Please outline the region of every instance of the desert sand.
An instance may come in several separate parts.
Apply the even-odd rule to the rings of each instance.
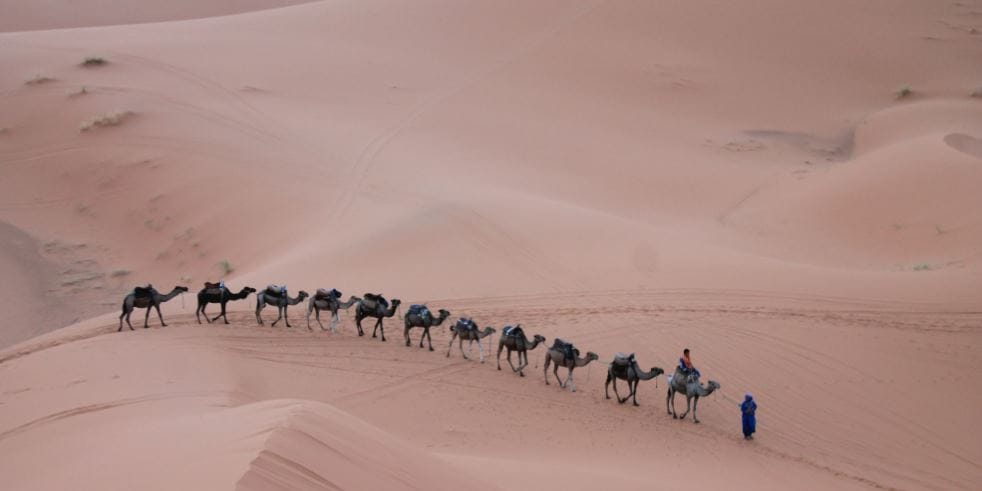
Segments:
[[[982,401],[982,255],[982,96],[982,3],[967,1],[473,1],[324,1],[72,2],[0,2],[0,296],[0,473],[5,489],[648,489],[867,489],[977,489],[982,483],[982,433],[975,423]],[[601,360],[576,371],[577,393],[543,383],[543,348],[532,351],[525,378],[476,360],[447,354],[447,326],[432,329],[435,352],[404,344],[400,318],[386,319],[386,342],[356,335],[351,313],[344,313],[339,334],[306,328],[304,304],[289,309],[292,328],[255,325],[253,297],[230,304],[229,325],[194,322],[195,291],[221,277],[234,289],[286,283],[292,292],[334,287],[348,296],[374,291],[497,327],[520,322],[528,333],[569,339]],[[617,351],[635,352],[642,366],[672,370],[683,347],[691,347],[696,366],[723,389],[699,402],[700,425],[665,414],[665,377],[641,383],[638,408],[603,399],[606,364]],[[192,291],[163,305],[167,327],[133,314],[134,331],[117,332],[120,302],[134,286],[149,283],[164,291],[181,284]],[[751,391],[760,405],[756,440],[741,439],[737,403]]]

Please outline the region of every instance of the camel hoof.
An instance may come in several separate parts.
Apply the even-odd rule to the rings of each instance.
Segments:
[[[519,372],[520,377],[525,377],[525,376],[523,372]]]
[[[678,419],[678,418],[677,416],[673,414],[673,416],[672,414],[673,419]]]
[[[698,420],[694,420],[694,422],[693,420],[694,424],[698,424],[701,422]]]
[[[431,347],[430,346],[429,351],[433,352],[431,351],[433,351],[435,350]]]
[[[571,392],[576,392],[576,389],[575,388],[571,388]]]
[[[632,404],[636,407],[638,407],[641,405],[639,404],[635,402],[635,403]]]

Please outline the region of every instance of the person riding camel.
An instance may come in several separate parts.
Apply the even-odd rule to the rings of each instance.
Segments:
[[[687,375],[689,374],[693,374],[699,377],[700,373],[694,366],[691,361],[690,354],[690,350],[686,347],[683,352],[683,356],[679,359],[679,367],[682,372]]]

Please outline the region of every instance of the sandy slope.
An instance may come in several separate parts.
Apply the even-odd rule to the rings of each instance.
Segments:
[[[503,489],[553,487],[590,489],[602,484],[637,489],[693,487],[778,488],[807,482],[814,488],[968,489],[981,478],[979,439],[969,428],[981,401],[972,373],[979,362],[979,314],[947,313],[904,305],[705,291],[626,295],[622,292],[490,298],[432,304],[482,319],[521,319],[530,332],[566,337],[608,359],[614,351],[633,347],[644,366],[669,366],[682,343],[691,346],[705,375],[722,383],[722,394],[700,401],[701,426],[672,420],[664,411],[664,380],[641,384],[638,409],[602,399],[603,366],[577,371],[577,394],[542,384],[541,349],[532,352],[527,378],[494,369],[493,359],[484,365],[445,354],[448,337],[444,328],[434,328],[435,352],[402,343],[400,329],[389,327],[387,343],[357,337],[349,317],[338,334],[307,331],[294,311],[294,329],[251,327],[251,314],[233,314],[233,327],[197,326],[189,316],[171,317],[171,327],[116,334],[113,318],[50,334],[0,354],[3,420],[0,430],[0,470],[17,489],[49,489],[71,480],[88,489],[125,488],[136,480],[212,489],[283,482],[329,490],[351,477],[363,488],[374,478],[400,476],[398,487],[448,487],[461,478],[476,487],[475,479]],[[735,399],[752,389],[761,404],[759,439],[749,446],[740,437]],[[78,453],[96,442],[101,451]]]
[[[302,3],[306,0],[213,0],[205,1],[171,0],[164,2],[147,2],[136,0],[39,0],[28,2],[12,0],[0,0],[0,9],[4,14],[0,19],[0,32],[40,30],[166,21],[207,17],[267,9]]]
[[[451,461],[462,475],[503,487],[554,483],[545,462],[567,467],[567,482],[589,488],[615,479],[628,487],[734,484],[786,486],[813,479],[817,487],[971,488],[979,479],[980,450],[969,417],[980,407],[969,374],[978,370],[982,274],[982,101],[967,95],[982,82],[982,7],[964,1],[784,2],[779,0],[626,2],[410,2],[337,0],[217,17],[213,15],[281,6],[292,2],[173,2],[115,10],[112,17],[84,17],[55,2],[29,11],[3,7],[2,31],[197,18],[176,22],[0,34],[0,267],[4,275],[0,347],[115,309],[135,283],[150,282],[162,289],[220,278],[228,260],[230,285],[284,283],[293,291],[337,286],[348,295],[377,290],[412,301],[443,300],[495,323],[523,321],[553,336],[578,337],[605,354],[632,348],[666,366],[688,344],[732,398],[752,389],[771,412],[757,447],[733,439],[736,418],[723,402],[706,404],[705,426],[670,425],[646,395],[646,419],[596,400],[596,372],[588,395],[575,399],[474,368],[474,382],[455,380],[472,369],[430,354],[254,328],[244,312],[230,331],[186,327],[90,338],[115,320],[103,317],[14,346],[11,353],[38,352],[1,361],[3,433],[52,414],[0,440],[5,456],[26,445],[44,457],[47,430],[84,442],[99,432],[74,422],[76,408],[108,408],[78,416],[109,427],[114,410],[135,425],[144,408],[170,442],[153,451],[174,460],[182,437],[221,420],[209,452],[229,460],[187,475],[222,488],[288,474],[324,477],[337,471],[304,461],[314,445],[337,445],[327,436],[285,436],[270,427],[335,425],[342,410],[367,422],[357,433],[384,452],[421,454],[420,469]],[[120,487],[161,470],[135,461],[132,474],[93,473],[91,486]],[[71,478],[72,466],[41,476],[10,460],[23,487],[53,486]],[[106,446],[126,460],[129,426],[107,432]],[[519,446],[492,422],[530,418]],[[194,309],[190,294],[164,307],[171,319]],[[109,60],[106,66],[85,69],[78,64],[92,54]],[[422,470],[406,482],[440,485]],[[123,384],[121,366],[145,376]],[[907,83],[914,94],[898,101],[893,93]],[[568,419],[550,417],[556,404],[571,411]],[[67,460],[81,445],[56,450]],[[246,462],[261,461],[247,480]]]

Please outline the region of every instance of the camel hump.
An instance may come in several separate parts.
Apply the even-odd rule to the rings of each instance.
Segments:
[[[613,364],[624,367],[628,367],[635,362],[635,353],[629,353],[617,352],[614,356]]]
[[[523,336],[523,329],[518,326],[507,326],[503,328],[502,335],[506,336],[519,338]]]
[[[364,296],[365,299],[373,301],[377,301],[378,299],[382,298],[382,294],[369,293],[365,293]]]
[[[145,288],[140,286],[135,287],[133,292],[135,297],[140,298],[144,298],[151,297],[154,292],[153,286],[148,284]]]
[[[274,297],[280,297],[286,295],[286,287],[274,284],[269,284],[264,292],[267,294]]]
[[[408,314],[416,315],[422,317],[427,317],[431,316],[431,312],[425,304],[413,304],[409,307]]]
[[[210,282],[206,281],[205,283],[204,281],[204,288],[207,289],[220,289],[224,287],[224,282]]]
[[[457,322],[456,327],[463,330],[467,330],[476,331],[477,329],[477,325],[471,318],[467,317],[461,317]]]
[[[556,338],[553,344],[553,348],[558,349],[564,349],[567,347],[572,347],[573,345],[572,343],[561,338]]]

